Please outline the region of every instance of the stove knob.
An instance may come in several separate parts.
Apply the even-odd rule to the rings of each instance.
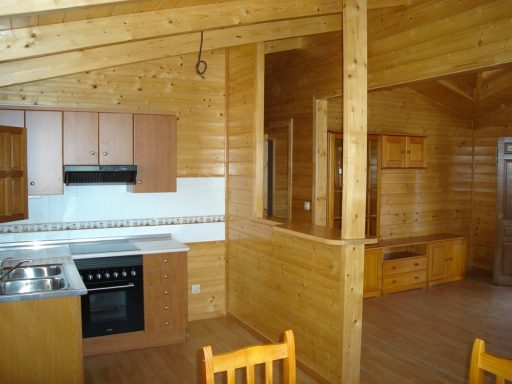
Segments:
[[[94,276],[91,274],[88,274],[87,278],[90,282],[91,281],[94,279]]]
[[[102,276],[101,273],[97,273],[96,275],[96,279],[99,280],[101,280]]]
[[[131,272],[130,272],[132,277],[135,277],[137,274],[135,270],[133,269],[132,268]]]
[[[110,279],[111,276],[109,272],[105,272],[104,276],[106,280],[107,279]]]
[[[116,271],[114,271],[112,275],[113,277],[113,278],[117,279],[119,277],[119,273]]]
[[[121,273],[122,277],[127,277],[127,273],[124,269]]]

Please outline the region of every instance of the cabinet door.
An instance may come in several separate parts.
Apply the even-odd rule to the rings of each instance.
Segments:
[[[99,163],[108,165],[133,164],[133,115],[126,113],[99,113]]]
[[[369,249],[365,250],[364,261],[364,279],[363,283],[364,293],[364,297],[375,296],[379,295],[382,287],[382,248],[376,249]]]
[[[426,154],[425,137],[407,137],[406,163],[406,166],[412,168],[421,168],[426,167]]]
[[[25,127],[25,121],[24,110],[0,110],[0,125],[14,127],[19,127],[21,128]]]
[[[466,239],[456,239],[449,242],[449,247],[447,259],[448,259],[447,272],[447,277],[460,277],[464,276],[466,269]]]
[[[63,124],[64,150],[64,165],[94,165],[98,164],[98,112],[72,112],[64,112]]]
[[[0,126],[0,222],[6,222],[19,220],[28,218],[28,201],[27,190],[26,167],[26,130],[23,128],[19,128]]]
[[[382,168],[398,168],[405,167],[406,165],[405,150],[406,152],[406,136],[390,136],[384,135],[382,138]]]
[[[27,159],[28,193],[31,195],[40,195],[63,194],[62,147],[62,112],[56,111],[26,111],[27,145]]]
[[[447,274],[447,242],[443,241],[436,242],[432,242],[428,244],[429,270],[429,280],[435,280],[444,278]]]
[[[134,162],[137,166],[137,183],[134,188],[134,192],[176,192],[176,117],[168,115],[144,115],[136,114],[134,117]]]

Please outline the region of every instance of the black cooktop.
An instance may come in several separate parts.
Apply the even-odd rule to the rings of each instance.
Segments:
[[[135,251],[140,250],[135,245],[128,241],[122,241],[120,242],[100,242],[78,243],[73,243],[69,244],[70,252],[74,255],[97,253],[118,252]]]

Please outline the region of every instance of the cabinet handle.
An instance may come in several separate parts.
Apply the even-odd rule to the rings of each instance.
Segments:
[[[164,306],[164,310],[168,311],[167,310],[170,308],[168,306]]]
[[[141,184],[142,182],[143,181],[139,180],[138,179],[137,184]]]
[[[169,292],[170,291],[166,290],[165,289],[164,294],[169,294]]]
[[[168,326],[169,326],[169,321],[165,321],[165,325]]]
[[[109,154],[107,152],[103,152],[103,156],[107,156]]]
[[[34,180],[33,182],[32,180],[30,183],[31,186],[34,186],[35,184]]]
[[[168,275],[164,275],[164,277],[166,280],[169,276]]]
[[[93,156],[97,153],[94,151],[90,151],[90,155]]]
[[[167,257],[166,259],[163,260],[166,264],[168,261]]]

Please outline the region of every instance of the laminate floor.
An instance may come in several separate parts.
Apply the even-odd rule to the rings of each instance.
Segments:
[[[471,348],[474,337],[485,338],[489,352],[512,357],[512,287],[500,287],[492,285],[490,279],[482,276],[471,276],[464,281],[364,300],[361,373],[361,383],[376,384],[454,384],[466,382]],[[93,356],[85,358],[85,384],[131,384],[140,383],[193,384],[198,383],[198,370],[199,350],[203,345],[212,344],[215,353],[261,342],[235,322],[222,318],[190,322],[188,329],[187,342],[175,345],[134,351]],[[313,384],[317,381],[298,371],[298,384]]]
[[[479,337],[486,340],[488,352],[512,357],[512,287],[493,286],[489,277],[481,276],[470,276],[463,281],[432,287],[427,289],[404,292],[365,300],[363,310],[363,323],[361,377],[362,381],[374,384],[427,384],[466,383],[468,374],[471,349],[474,338]]]

